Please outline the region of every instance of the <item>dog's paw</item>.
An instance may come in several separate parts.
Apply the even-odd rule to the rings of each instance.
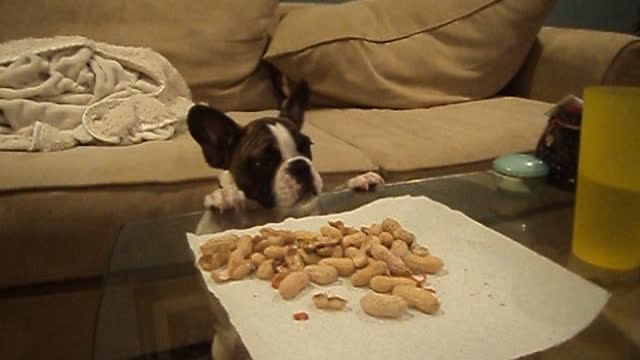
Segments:
[[[379,186],[384,184],[384,179],[378,174],[374,172],[367,172],[367,173],[357,176],[349,180],[347,184],[350,189],[358,191],[367,191],[376,190]]]
[[[204,203],[205,208],[210,209],[217,209],[221,213],[229,209],[241,209],[245,207],[246,203],[246,198],[244,192],[238,189],[226,189],[222,188],[216,190],[212,193],[205,196]]]

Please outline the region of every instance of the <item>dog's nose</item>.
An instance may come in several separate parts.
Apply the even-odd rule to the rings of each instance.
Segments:
[[[318,190],[315,186],[309,162],[302,159],[296,159],[291,162],[288,166],[287,170],[290,175],[296,179],[298,183],[302,186],[302,193],[310,193],[313,195],[318,195]]]
[[[302,159],[296,159],[289,164],[288,168],[288,172],[294,177],[299,179],[303,179],[310,175],[310,168],[309,163]]]

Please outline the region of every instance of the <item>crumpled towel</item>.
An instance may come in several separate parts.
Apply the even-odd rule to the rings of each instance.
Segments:
[[[0,44],[0,150],[33,151],[58,151],[81,145],[126,145],[152,140],[170,139],[176,131],[183,129],[187,111],[192,104],[190,91],[185,81],[175,68],[163,56],[148,48],[125,47],[102,43],[78,36],[64,36],[49,38],[16,40]]]

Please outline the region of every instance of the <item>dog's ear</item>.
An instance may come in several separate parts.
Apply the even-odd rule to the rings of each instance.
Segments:
[[[220,111],[204,105],[193,105],[188,112],[187,121],[189,130],[192,136],[200,145],[207,163],[214,168],[228,169],[230,160],[230,155],[236,142],[243,129],[233,120]]]
[[[302,128],[304,121],[304,113],[308,103],[309,97],[309,87],[306,81],[303,80],[296,85],[291,93],[290,97],[285,102],[280,112],[280,117],[288,118],[290,120],[300,129]]]

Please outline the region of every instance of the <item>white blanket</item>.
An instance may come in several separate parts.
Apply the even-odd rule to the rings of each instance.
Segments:
[[[0,44],[0,150],[35,151],[57,151],[88,144],[107,145],[126,145],[149,140],[161,140],[170,138],[177,130],[182,129],[188,108],[192,105],[190,91],[185,81],[174,67],[162,56],[151,49],[117,46],[75,36],[38,39],[23,39]]]

